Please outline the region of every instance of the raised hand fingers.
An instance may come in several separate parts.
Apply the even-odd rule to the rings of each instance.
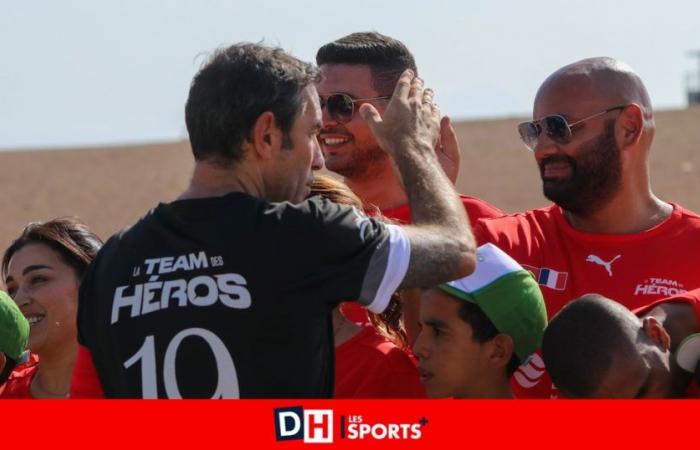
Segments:
[[[431,98],[429,103],[426,103],[430,105],[432,114],[438,117],[438,118],[441,117],[439,105],[432,100],[434,99]]]
[[[406,69],[401,75],[395,86],[394,92],[392,96],[394,98],[407,98],[409,94],[410,89],[412,85],[412,81],[415,77],[414,72],[410,69]]]
[[[359,111],[382,148],[393,156],[397,151],[401,151],[408,146],[416,149],[423,148],[432,148],[439,138],[439,121],[440,117],[439,108],[433,102],[434,92],[430,89],[424,87],[424,82],[410,70],[406,70],[401,75],[397,83],[391,100],[381,116],[371,103],[361,104]]]
[[[374,130],[374,127],[382,121],[381,117],[379,113],[374,106],[368,103],[360,105],[359,112],[361,116],[367,123],[371,130]]]
[[[440,141],[443,146],[451,147],[455,149],[459,152],[457,136],[453,126],[452,125],[449,117],[446,116],[441,119],[440,124]]]
[[[434,92],[431,88],[427,88],[423,90],[422,101],[422,103],[426,104],[433,105]]]
[[[436,148],[436,152],[439,162],[449,179],[455,184],[457,179],[460,163],[460,152],[459,143],[454,129],[449,119],[446,115],[440,122],[440,140]]]
[[[424,82],[421,78],[416,76],[411,80],[410,89],[408,94],[408,98],[412,99],[419,104],[423,104]]]

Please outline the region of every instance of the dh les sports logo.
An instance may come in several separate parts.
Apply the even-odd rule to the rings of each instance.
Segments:
[[[304,409],[301,405],[296,407],[274,408],[275,435],[278,441],[301,440],[305,443],[334,443],[334,417],[333,410],[321,409]],[[423,428],[429,423],[425,416],[414,422],[407,423],[367,420],[361,415],[340,415],[338,418],[337,437],[342,440],[417,440],[423,437]]]
[[[306,443],[333,443],[333,410],[325,410],[303,409],[300,405],[299,407],[279,408],[274,409],[275,431],[277,441],[302,439]]]

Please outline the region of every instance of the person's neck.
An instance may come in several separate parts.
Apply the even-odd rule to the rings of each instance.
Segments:
[[[382,211],[399,207],[405,205],[408,201],[406,194],[393,169],[390,165],[383,170],[370,175],[362,175],[350,177],[344,177],[344,181],[351,190],[367,205],[374,205]]]
[[[611,201],[593,213],[580,215],[564,210],[564,215],[568,223],[575,229],[579,231],[593,233],[626,234],[638,233],[650,229],[666,220],[672,214],[673,206],[659,199],[649,190],[643,193],[627,192],[622,190]]]
[[[503,374],[485,377],[478,384],[469,386],[469,390],[463,394],[460,398],[477,399],[511,399],[515,398],[512,391],[509,377],[507,377],[504,370]]]
[[[69,344],[65,345],[61,344],[56,352],[42,352],[38,354],[39,358],[39,367],[35,376],[32,381],[30,388],[33,398],[67,398],[69,394],[71,381],[77,353],[77,340],[74,345]]]
[[[234,192],[244,192],[256,197],[264,198],[264,189],[261,177],[255,166],[245,167],[246,161],[241,162],[232,167],[226,167],[205,161],[197,161],[188,187],[177,199],[190,199],[222,196]]]

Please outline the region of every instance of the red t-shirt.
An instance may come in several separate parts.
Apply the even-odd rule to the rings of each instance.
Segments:
[[[104,394],[89,350],[85,346],[79,345],[76,361],[71,381],[70,394],[70,399],[83,398],[104,398]]]
[[[540,284],[550,318],[568,302],[587,293],[598,293],[621,303],[631,309],[642,307],[658,299],[678,294],[700,286],[700,265],[689,263],[700,251],[700,216],[672,203],[673,209],[671,216],[662,223],[641,233],[622,234],[585,233],[572,228],[565,219],[561,208],[556,205],[493,219],[480,220],[473,229],[479,245],[489,242],[497,245],[527,269],[532,271]],[[546,398],[555,395],[541,359],[536,356],[516,373],[513,385],[517,397]]]
[[[484,218],[494,218],[503,216],[503,212],[499,209],[477,198],[467,196],[460,194],[459,196],[465,208],[472,226],[476,224],[477,220]],[[382,210],[381,213],[386,217],[394,220],[401,224],[412,224],[410,204],[406,204],[399,207],[390,209]]]
[[[0,398],[5,399],[33,399],[31,392],[31,383],[38,370],[39,359],[37,355],[32,353],[28,361],[16,366],[5,383],[0,386]]]
[[[694,290],[675,296],[656,301],[651,304],[633,311],[637,316],[642,317],[650,312],[660,304],[669,303],[685,303],[690,305],[693,309],[695,313],[698,325],[700,326],[700,289],[694,289]],[[687,398],[700,398],[700,390],[694,379],[686,392]]]
[[[474,227],[478,220],[484,218],[494,218],[503,216],[503,212],[499,209],[477,198],[467,196],[460,194],[460,198],[468,215],[472,227]],[[342,311],[343,315],[350,321],[363,325],[369,325],[366,310],[357,303],[349,303],[343,306]],[[382,215],[395,221],[400,224],[411,224],[411,211],[409,203],[399,207],[380,211]]]
[[[419,375],[416,367],[409,355],[378,334],[373,327],[364,327],[359,333],[335,349],[336,366],[335,371],[335,398],[426,398],[425,389],[419,380]]]

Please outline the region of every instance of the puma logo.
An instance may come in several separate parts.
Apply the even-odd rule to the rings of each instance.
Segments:
[[[610,277],[612,277],[612,271],[611,267],[612,263],[621,257],[621,255],[618,255],[608,262],[605,261],[596,255],[591,254],[587,257],[586,261],[603,266],[607,271]]]

